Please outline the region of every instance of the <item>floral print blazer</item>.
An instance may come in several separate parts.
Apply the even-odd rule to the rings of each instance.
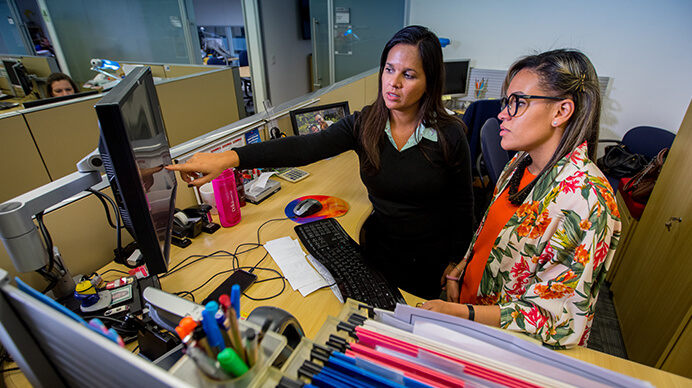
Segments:
[[[614,255],[621,232],[620,217],[611,187],[602,173],[588,157],[586,142],[564,158],[538,182],[497,237],[488,259],[477,294],[478,305],[498,304],[501,308],[501,328],[524,332],[557,349],[579,345],[586,346],[598,293]],[[496,186],[493,202],[507,186],[511,176],[505,168]],[[472,257],[473,246],[487,216],[487,211],[472,241],[464,261]],[[522,157],[522,152],[514,158]]]

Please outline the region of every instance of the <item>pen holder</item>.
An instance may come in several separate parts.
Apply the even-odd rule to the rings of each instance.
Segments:
[[[241,376],[234,378],[223,380],[213,380],[197,369],[195,362],[187,356],[183,356],[168,372],[196,387],[211,388],[231,387],[234,388],[245,388],[251,385],[279,356],[286,345],[287,341],[285,337],[275,332],[266,332],[259,346],[259,353],[258,362],[245,373]],[[260,332],[260,327],[252,323],[242,320],[238,322],[243,339],[245,336],[245,332],[248,328],[252,328],[256,332]]]
[[[476,88],[474,94],[475,98],[478,99],[482,99],[485,94],[486,87],[484,86],[479,87],[481,88]]]
[[[236,178],[233,170],[228,169],[212,181],[213,190],[220,223],[224,227],[230,227],[239,223],[241,219],[240,202],[238,197],[238,193],[236,185]]]

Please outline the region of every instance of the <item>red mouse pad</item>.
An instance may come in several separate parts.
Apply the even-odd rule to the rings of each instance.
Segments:
[[[334,217],[338,217],[346,214],[349,209],[349,206],[347,202],[339,198],[329,196],[317,195],[312,195],[308,196],[304,196],[296,198],[287,204],[284,211],[287,217],[294,217],[294,209],[298,203],[308,198],[312,198],[318,200],[322,205],[322,209],[316,213],[306,217],[299,217],[291,218],[297,223],[302,224],[326,218]]]

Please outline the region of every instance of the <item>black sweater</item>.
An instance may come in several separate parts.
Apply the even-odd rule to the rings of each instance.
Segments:
[[[381,153],[379,172],[373,174],[361,169],[361,178],[367,189],[374,211],[367,223],[366,253],[375,266],[393,283],[422,297],[436,297],[439,292],[439,281],[443,270],[449,261],[458,262],[465,252],[473,233],[473,197],[469,146],[461,125],[441,129],[451,149],[450,163],[445,163],[438,143],[423,138],[417,146],[399,152],[385,136]],[[239,168],[301,166],[354,149],[360,158],[364,157],[357,138],[356,113],[341,120],[323,131],[314,134],[288,137],[249,145],[236,149],[240,162]]]

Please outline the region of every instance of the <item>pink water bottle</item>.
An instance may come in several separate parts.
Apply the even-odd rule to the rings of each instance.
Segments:
[[[241,215],[240,206],[236,184],[236,179],[233,171],[229,168],[211,182],[212,183],[220,224],[224,227],[230,227],[235,225],[241,221]]]

